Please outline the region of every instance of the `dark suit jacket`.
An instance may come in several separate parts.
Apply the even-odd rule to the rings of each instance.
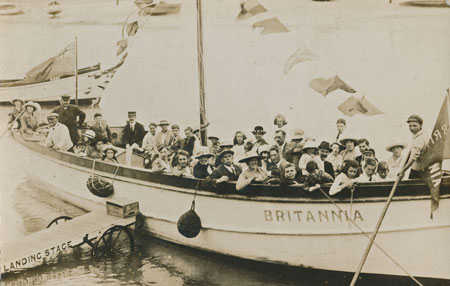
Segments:
[[[143,125],[137,122],[136,121],[135,127],[133,132],[131,129],[130,124],[128,121],[123,132],[123,142],[126,146],[126,144],[133,145],[131,144],[136,143],[140,146],[142,145],[142,141],[146,133],[145,129]]]
[[[222,164],[216,168],[202,183],[202,187],[215,187],[216,185],[216,180],[222,177],[223,176],[227,176],[230,180],[231,181],[237,181],[239,177],[239,176],[242,172],[242,169],[238,166],[234,164],[233,165],[234,168],[237,174],[233,174]]]
[[[203,165],[198,162],[194,167],[193,169],[193,173],[195,178],[204,179],[210,175],[207,170],[208,170],[208,166],[210,166],[209,164],[207,165]],[[211,166],[211,169],[213,169],[213,166]]]
[[[191,137],[185,139],[185,143],[183,149],[188,152],[190,156],[192,156],[193,150],[195,146],[195,142],[196,138],[195,136],[191,136]]]
[[[77,126],[81,126],[83,124],[86,117],[85,113],[78,108],[77,106],[73,105],[68,105],[67,109],[65,109],[61,106],[53,110],[52,113],[56,113],[59,114],[59,122],[67,126],[69,130],[70,136],[73,143],[76,144],[80,138],[77,130]],[[76,120],[78,116],[78,121]]]
[[[330,175],[333,179],[335,178],[335,174],[334,169],[332,163],[328,162],[329,161],[324,161],[324,171]]]

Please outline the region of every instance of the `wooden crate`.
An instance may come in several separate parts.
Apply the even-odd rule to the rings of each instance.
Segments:
[[[139,211],[139,205],[137,201],[133,201],[126,199],[118,198],[113,199],[107,200],[106,205],[106,210],[108,215],[114,216],[122,218],[126,218],[136,216]]]

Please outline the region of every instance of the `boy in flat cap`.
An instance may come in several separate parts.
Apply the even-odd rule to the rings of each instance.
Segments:
[[[409,168],[411,168],[409,179],[420,178],[419,167],[420,155],[421,155],[428,143],[428,139],[423,133],[422,127],[423,123],[423,119],[418,115],[412,115],[408,118],[407,123],[408,123],[410,132],[413,134],[410,153],[409,158],[406,164],[400,171],[398,175],[401,179]]]
[[[76,106],[70,104],[70,95],[62,95],[60,102],[61,106],[53,110],[52,113],[55,113],[59,115],[59,122],[67,126],[69,130],[71,140],[74,145],[78,142],[80,138],[78,132],[77,127],[81,127],[86,117],[85,113]]]

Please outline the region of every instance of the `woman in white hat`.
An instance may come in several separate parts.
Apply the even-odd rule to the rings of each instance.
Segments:
[[[239,191],[243,189],[249,185],[253,183],[263,183],[268,180],[268,176],[266,172],[262,168],[258,166],[260,159],[259,155],[255,152],[251,152],[244,158],[239,161],[241,163],[247,163],[248,168],[241,173],[236,184],[236,190]]]
[[[104,155],[102,159],[105,162],[116,164],[118,164],[119,163],[117,158],[116,157],[117,150],[111,145],[106,145],[104,148]]]
[[[398,173],[401,169],[401,161],[402,163],[404,157],[402,153],[403,151],[407,146],[407,144],[398,142],[394,142],[386,147],[386,150],[392,153],[392,155],[388,158],[387,163],[389,171],[388,175],[388,179],[396,180],[395,179]]]
[[[37,111],[40,110],[40,106],[36,103],[31,102],[27,102],[24,106],[25,109],[23,114],[20,118],[21,125],[20,123],[22,133],[28,135],[34,135],[36,132],[39,125],[37,117],[33,114]]]
[[[302,175],[307,175],[308,173],[306,169],[306,166],[308,162],[314,160],[319,166],[323,166],[323,164],[318,153],[318,146],[315,140],[307,140],[303,148],[303,153],[300,159],[298,166],[301,171],[302,171]]]

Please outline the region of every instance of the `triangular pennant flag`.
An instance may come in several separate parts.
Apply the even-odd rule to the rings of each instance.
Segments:
[[[238,20],[244,20],[261,13],[267,12],[266,8],[260,4],[258,0],[248,0],[248,1],[241,3],[241,10],[238,16],[237,17]]]
[[[117,55],[119,55],[124,51],[127,49],[128,43],[128,39],[125,39],[121,40],[117,42],[118,48]]]
[[[337,76],[328,79],[318,78],[311,81],[309,85],[316,91],[320,93],[324,96],[328,95],[331,92],[338,89],[341,89],[347,92],[351,93],[355,93],[356,91],[348,85]]]
[[[352,116],[358,113],[360,113],[367,116],[370,116],[379,114],[383,114],[383,112],[381,111],[363,97],[363,98],[359,99],[354,97],[355,96],[351,96],[351,97],[341,104],[338,108],[342,113],[348,116]]]
[[[126,29],[128,36],[133,36],[137,33],[138,27],[138,23],[139,22],[135,21],[134,22],[127,24]]]
[[[417,161],[419,168],[423,170],[421,173],[422,177],[427,183],[430,190],[431,198],[431,218],[433,212],[439,207],[440,188],[442,177],[442,161],[445,159],[450,159],[450,132],[448,131],[450,126],[450,105],[450,98],[448,93],[441,108],[428,144]]]
[[[292,67],[297,64],[306,61],[312,60],[316,60],[317,58],[316,56],[309,51],[306,47],[302,47],[302,48],[297,49],[287,60],[284,67],[284,70],[283,70],[285,74],[288,74]]]
[[[289,32],[289,30],[275,17],[272,18],[260,21],[257,22],[253,24],[253,28],[262,28],[261,35],[269,34],[274,33],[280,33]]]

